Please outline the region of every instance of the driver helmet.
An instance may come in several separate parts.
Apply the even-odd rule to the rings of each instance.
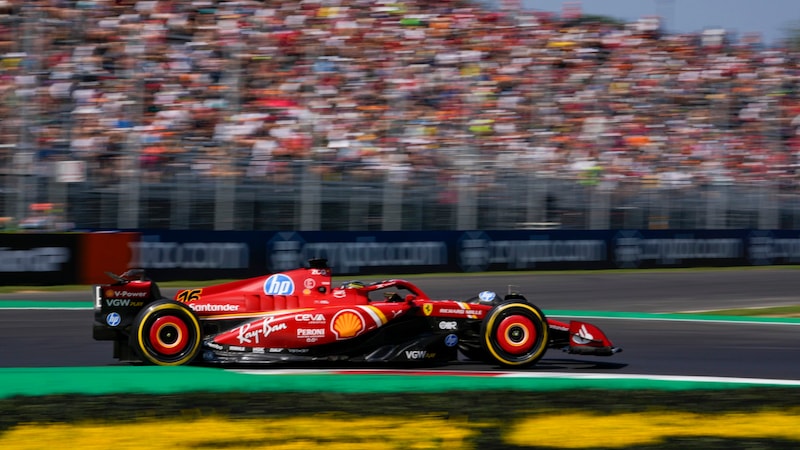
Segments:
[[[491,303],[497,298],[497,294],[495,292],[491,291],[483,291],[478,294],[479,301],[482,303]]]
[[[354,281],[349,281],[342,284],[341,288],[344,289],[360,289],[366,287],[365,283],[362,282],[357,280],[352,280]]]

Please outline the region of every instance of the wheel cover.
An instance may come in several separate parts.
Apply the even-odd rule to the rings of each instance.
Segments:
[[[515,355],[520,355],[530,351],[536,341],[536,331],[535,326],[531,320],[524,316],[520,315],[510,315],[502,320],[497,327],[495,337],[499,346],[507,353]]]
[[[188,328],[184,320],[175,316],[170,315],[160,317],[155,320],[150,328],[149,335],[149,343],[156,352],[166,355],[174,355],[184,350],[189,343],[190,339]]]
[[[133,343],[134,347],[143,360],[159,365],[180,365],[189,363],[195,358],[199,351],[202,338],[202,331],[198,319],[188,310],[184,306],[169,302],[152,305],[149,309],[143,311],[141,316],[135,324],[136,331]]]
[[[539,360],[546,351],[549,337],[546,319],[539,309],[532,305],[524,303],[509,303],[499,305],[488,314],[482,325],[482,339],[483,347],[492,359],[504,366],[524,366],[532,364]]]

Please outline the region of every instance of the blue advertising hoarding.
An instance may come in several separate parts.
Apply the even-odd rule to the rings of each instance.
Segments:
[[[0,281],[4,284],[37,285],[84,283],[81,266],[93,266],[96,272],[119,271],[119,267],[144,268],[151,277],[160,281],[183,280],[236,279],[283,271],[306,265],[310,258],[326,258],[336,275],[549,270],[639,269],[680,267],[800,264],[800,231],[794,230],[738,230],[530,230],[354,232],[299,232],[135,230],[131,239],[103,240],[103,257],[91,252],[86,239],[103,233],[56,233],[4,234],[0,247]],[[109,255],[120,255],[121,260],[113,264]]]
[[[390,274],[444,272],[474,272],[508,270],[544,270],[727,266],[790,264],[800,261],[800,231],[736,230],[606,230],[584,231],[566,230],[458,231],[346,232],[302,231],[270,232],[139,230],[142,240],[134,246],[130,267],[143,267],[158,280],[181,279],[240,278],[281,271],[305,265],[310,258],[326,258],[336,274]]]

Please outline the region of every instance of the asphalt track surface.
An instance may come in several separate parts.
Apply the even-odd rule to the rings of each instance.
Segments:
[[[800,304],[797,287],[800,283],[800,270],[786,268],[763,268],[757,270],[655,271],[560,274],[535,273],[515,274],[482,274],[466,277],[408,277],[432,297],[465,300],[483,290],[505,293],[509,285],[546,311],[591,311],[665,313]],[[575,374],[666,375],[760,378],[800,380],[800,324],[650,320],[626,318],[590,318],[584,319],[597,325],[624,351],[611,357],[579,357],[551,349],[531,371]],[[0,367],[106,366],[123,364],[112,358],[112,343],[93,341],[91,334],[92,310],[40,310],[0,309]],[[89,288],[84,292],[0,294],[0,305],[7,300],[91,301]],[[447,368],[458,370],[494,370],[494,366],[469,363],[455,363]],[[162,288],[162,294],[171,296],[174,289]],[[364,281],[375,281],[379,278],[364,277]]]

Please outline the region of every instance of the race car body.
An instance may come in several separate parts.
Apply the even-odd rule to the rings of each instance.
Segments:
[[[159,365],[177,365],[193,363],[230,364],[322,361],[443,363],[465,358],[491,362],[508,367],[523,367],[535,364],[549,348],[559,348],[573,354],[607,356],[620,352],[597,326],[581,321],[562,322],[545,317],[542,311],[519,294],[511,293],[501,297],[491,291],[485,291],[475,298],[464,301],[431,298],[409,280],[392,279],[371,283],[353,281],[333,287],[331,271],[325,260],[310,260],[309,267],[201,288],[181,290],[171,299],[163,298],[156,283],[147,279],[142,270],[132,270],[115,277],[116,283],[94,286],[95,309],[93,331],[94,339],[114,341],[114,356],[122,360],[136,360]]]

